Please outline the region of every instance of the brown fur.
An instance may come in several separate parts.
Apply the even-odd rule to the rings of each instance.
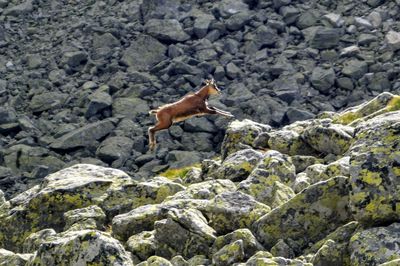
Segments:
[[[206,85],[196,92],[197,93],[187,95],[178,101],[173,103],[167,104],[156,109],[150,111],[150,114],[155,114],[157,121],[156,125],[148,129],[149,139],[149,146],[150,150],[154,149],[156,144],[155,137],[155,132],[160,130],[167,129],[175,122],[179,122],[194,116],[199,116],[209,114],[218,114],[230,117],[234,117],[231,113],[217,109],[217,108],[208,106],[207,100],[210,95],[215,94],[221,94],[213,79],[211,80],[206,80]]]

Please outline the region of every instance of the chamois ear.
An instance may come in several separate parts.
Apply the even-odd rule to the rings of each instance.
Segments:
[[[216,83],[216,82],[213,77],[210,81],[211,84],[215,85]]]
[[[209,85],[211,82],[211,80],[206,79],[205,82],[206,85]]]

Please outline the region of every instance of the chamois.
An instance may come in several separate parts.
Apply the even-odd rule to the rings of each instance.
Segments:
[[[154,150],[156,143],[155,136],[155,132],[165,129],[167,129],[175,122],[179,122],[191,117],[209,114],[217,114],[229,117],[234,117],[231,113],[209,106],[207,101],[210,95],[221,94],[221,92],[217,86],[215,80],[213,79],[204,81],[206,85],[195,93],[184,96],[183,98],[173,103],[167,104],[160,107],[149,112],[151,114],[155,114],[157,121],[156,125],[148,129],[149,139],[149,149]]]

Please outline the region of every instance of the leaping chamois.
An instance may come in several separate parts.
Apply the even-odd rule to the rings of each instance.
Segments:
[[[204,81],[206,85],[195,93],[184,96],[183,98],[173,103],[167,104],[160,107],[149,112],[151,114],[155,114],[158,123],[148,129],[149,139],[149,149],[154,150],[156,144],[155,137],[155,132],[165,129],[167,129],[175,122],[179,122],[194,116],[199,116],[209,114],[217,114],[229,117],[234,117],[231,113],[209,106],[207,101],[210,95],[221,94],[221,92],[218,88],[214,79]]]

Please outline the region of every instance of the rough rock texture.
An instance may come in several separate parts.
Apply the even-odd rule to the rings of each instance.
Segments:
[[[222,147],[226,157],[204,160],[201,165],[154,174],[145,180],[116,169],[88,164],[77,164],[51,174],[46,165],[34,166],[37,159],[58,156],[42,148],[20,143],[3,155],[8,167],[0,167],[0,181],[13,179],[12,167],[21,168],[11,162],[14,155],[25,168],[33,167],[35,175],[45,175],[40,183],[9,199],[0,191],[0,264],[11,265],[174,265],[339,265],[397,265],[399,258],[399,216],[397,183],[399,124],[399,96],[384,92],[370,101],[339,113],[325,112],[310,120],[296,122],[281,128],[274,128],[248,120],[231,122]],[[124,135],[137,125],[126,119],[118,123],[112,120],[116,136],[98,139],[101,148],[89,145],[88,149],[96,150],[104,160],[114,160],[111,165],[130,159],[123,142],[139,149],[144,147],[139,135]],[[221,16],[234,17],[232,7],[240,9],[230,23],[230,27],[246,27],[250,22],[242,14],[244,5],[237,5],[237,1],[223,0],[221,7]],[[281,8],[290,5],[289,1],[273,1],[273,6],[279,6],[287,23],[296,23],[293,19],[302,15],[292,8]],[[86,55],[79,53],[68,53],[63,61],[75,71]],[[189,151],[171,151],[159,149],[158,152],[174,156],[176,165],[187,159]],[[187,128],[189,132],[210,134],[214,129],[209,125],[203,127],[192,121]],[[162,162],[155,165],[151,154],[136,157],[147,168],[164,167]],[[4,121],[12,123],[17,119],[13,109],[2,109]],[[60,131],[60,139],[69,134],[61,131],[81,132],[81,127],[66,127]],[[339,28],[342,22],[334,16],[327,16],[326,21]],[[182,137],[187,133],[174,126],[170,131],[173,135]],[[99,89],[93,82],[82,85],[86,90]],[[367,27],[372,24],[359,19],[356,27]],[[302,23],[312,23],[311,18],[302,17]],[[115,40],[108,35],[108,40],[115,44]]]

